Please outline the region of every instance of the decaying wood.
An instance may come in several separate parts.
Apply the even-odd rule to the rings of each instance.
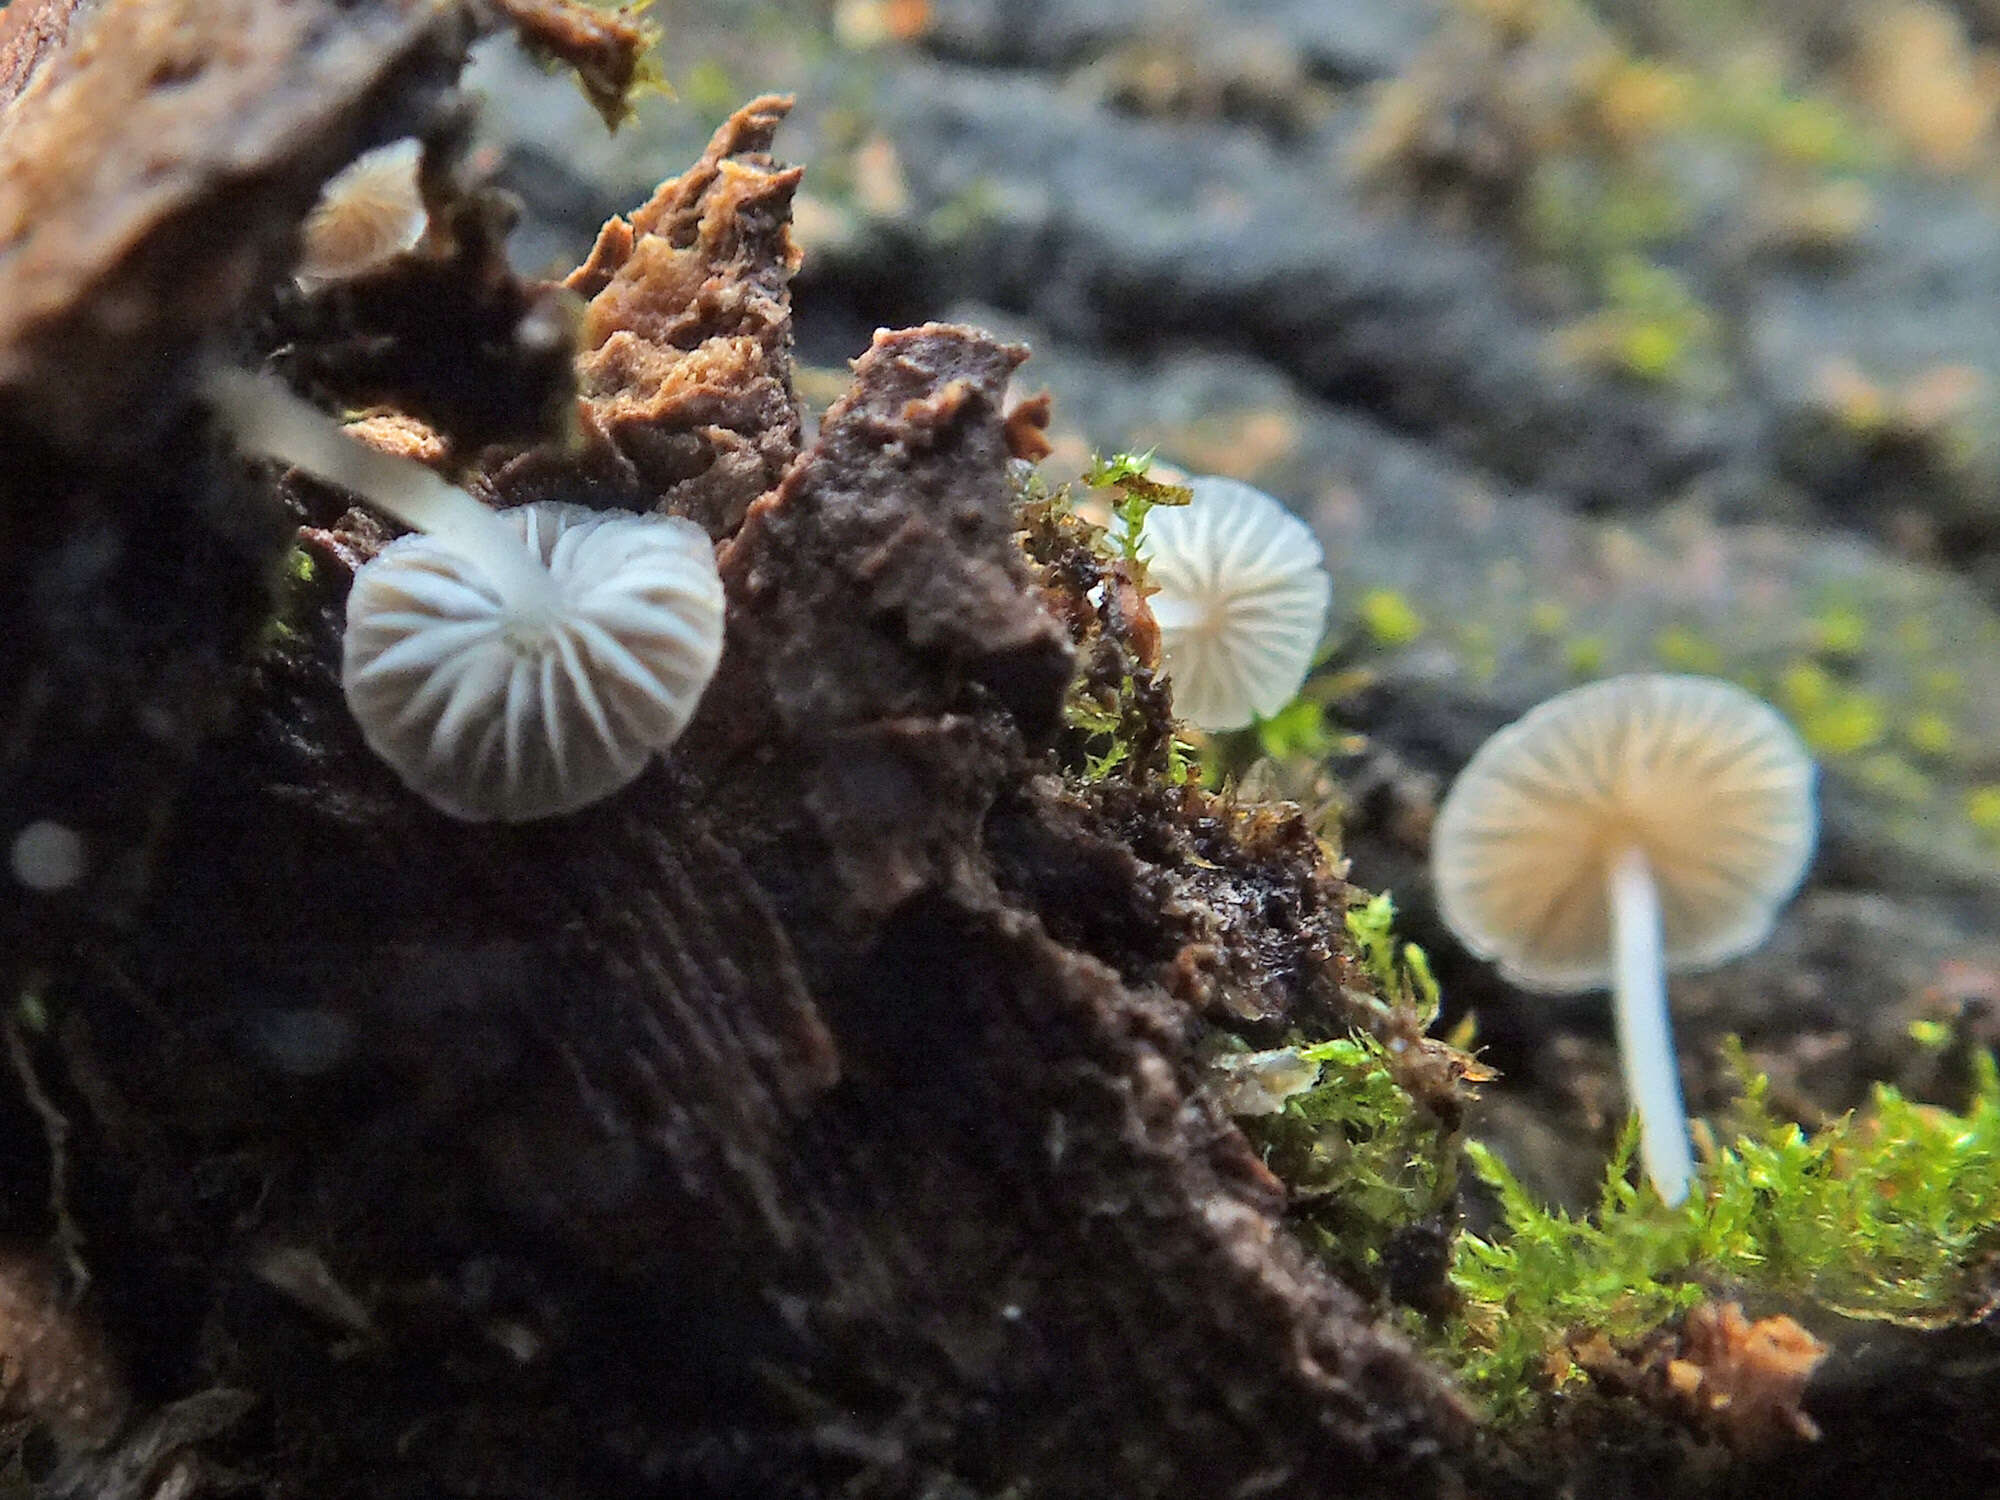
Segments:
[[[1268,1024],[1346,1003],[1334,939],[1344,892],[1300,823],[1167,786],[1079,790],[1052,756],[1074,654],[1018,543],[1005,388],[1024,352],[953,325],[880,335],[804,453],[788,379],[791,172],[767,156],[779,106],[763,100],[724,127],[705,161],[604,239],[585,272],[584,450],[499,454],[489,488],[561,485],[695,515],[719,537],[730,619],[724,666],[684,740],[625,793],[570,818],[513,828],[453,823],[414,798],[363,747],[336,683],[342,599],[384,529],[302,490],[290,498],[313,520],[268,613],[265,570],[290,533],[266,481],[226,461],[167,379],[148,393],[126,339],[170,370],[222,331],[252,337],[289,228],[339,154],[427,109],[451,58],[437,7],[343,6],[357,26],[316,72],[311,6],[239,3],[247,55],[281,35],[302,59],[196,69],[185,116],[139,91],[171,158],[160,188],[60,205],[11,144],[63,136],[65,68],[49,63],[0,139],[25,299],[0,326],[0,396],[17,431],[65,394],[34,452],[50,512],[17,476],[0,480],[7,603],[5,812],[74,821],[104,858],[77,892],[7,895],[8,926],[38,967],[36,1069],[72,1124],[67,1199],[92,1279],[82,1311],[130,1376],[134,1415],[67,1453],[51,1493],[193,1493],[235,1482],[261,1495],[1162,1496],[1448,1494],[1468,1419],[1441,1379],[1287,1238],[1281,1187],[1208,1095],[1194,1046],[1211,1012]],[[31,1187],[49,1187],[36,1118],[0,1103],[0,1150]],[[30,1191],[6,1199],[0,1233],[48,1236],[56,1210]],[[72,440],[106,413],[173,441],[92,448]],[[20,227],[32,200],[76,226],[73,258]],[[73,166],[117,134],[70,139]],[[181,630],[142,625],[132,592]],[[104,55],[140,58],[146,31]]]
[[[791,324],[787,288],[800,259],[790,234],[790,205],[802,172],[773,162],[769,147],[791,101],[764,97],[737,112],[694,168],[664,184],[646,205],[605,225],[589,257],[565,283],[588,300],[579,361],[581,455],[530,454],[501,473],[496,489],[509,504],[543,498],[558,487],[573,497],[580,488],[602,504],[643,509],[660,502],[703,523],[717,538],[733,533],[751,502],[774,486],[797,454],[803,424],[791,380]]]

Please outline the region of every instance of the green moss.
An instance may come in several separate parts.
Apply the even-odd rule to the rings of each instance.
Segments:
[[[1609,644],[1600,636],[1580,636],[1572,639],[1565,648],[1565,664],[1571,674],[1580,677],[1591,677],[1601,672],[1607,659]]]
[[[1971,789],[1966,798],[1966,815],[1973,826],[1985,834],[2000,838],[2000,783],[1980,785]]]
[[[1907,1034],[1916,1045],[1930,1052],[1942,1052],[1952,1044],[1956,1035],[1954,1027],[1948,1022],[1932,1018],[1919,1018],[1910,1022],[1907,1028]]]
[[[1819,754],[1838,757],[1852,755],[1877,745],[1887,732],[1887,718],[1881,703],[1872,696],[1846,686],[1816,663],[1801,661],[1786,668],[1779,679],[1779,699],[1808,746]]]
[[[1273,716],[1256,720],[1254,731],[1260,753],[1280,762],[1296,759],[1319,760],[1334,747],[1335,737],[1327,722],[1324,708],[1317,702],[1303,696],[1294,700]]]
[[[1393,647],[1408,644],[1419,638],[1425,630],[1425,621],[1405,596],[1390,589],[1374,589],[1365,593],[1359,602],[1358,611],[1363,627],[1377,644]]]
[[[1451,1137],[1415,1102],[1398,1070],[1398,1060],[1383,1041],[1364,1034],[1297,1049],[1300,1062],[1318,1068],[1317,1082],[1287,1100],[1281,1113],[1248,1123],[1267,1165],[1288,1185],[1300,1238],[1347,1282],[1380,1296],[1385,1290],[1384,1256],[1398,1232],[1444,1214],[1452,1201],[1457,1179]]]
[[[1111,538],[1126,561],[1139,566],[1145,520],[1152,509],[1161,506],[1184,506],[1191,503],[1192,493],[1189,487],[1155,479],[1149,473],[1154,454],[1152,449],[1143,454],[1117,453],[1108,458],[1094,457],[1082,478],[1086,487],[1107,492],[1112,496],[1112,511],[1118,523]]]
[[[1675,625],[1659,632],[1653,642],[1654,655],[1661,664],[1678,671],[1707,675],[1720,675],[1725,667],[1722,653],[1715,644],[1683,625]]]
[[[1696,121],[1713,132],[1751,143],[1782,164],[1827,171],[1863,171],[1882,165],[1888,154],[1878,137],[1827,95],[1794,91],[1776,69],[1760,65],[1754,60],[1724,71],[1696,95]]]
[[[1926,697],[1936,700],[1956,701],[1964,697],[1966,686],[1964,674],[1955,668],[1936,667],[1925,671],[1921,681],[1921,690]],[[1929,649],[1927,641],[1921,649]]]
[[[1921,754],[1940,759],[1948,757],[1958,748],[1958,734],[1952,722],[1942,714],[1934,711],[1922,711],[1910,718],[1904,726],[1903,732],[1906,742]]]
[[[313,607],[321,576],[319,565],[305,546],[294,545],[280,564],[274,583],[275,608],[258,635],[255,649],[259,653],[292,653],[304,648],[308,638],[303,622]]]
[[[1603,310],[1571,331],[1568,342],[1619,372],[1648,383],[1695,383],[1716,358],[1717,321],[1680,275],[1636,253],[1613,255],[1602,272]]]
[[[1347,913],[1347,927],[1354,954],[1375,990],[1368,1002],[1382,1035],[1365,1033],[1288,1049],[1283,1061],[1311,1071],[1306,1087],[1293,1086],[1278,1111],[1243,1122],[1271,1169],[1285,1182],[1292,1199],[1294,1225],[1301,1238],[1347,1283],[1379,1298],[1388,1292],[1384,1258],[1399,1233],[1448,1215],[1457,1189],[1457,1153],[1455,1131],[1423,1102],[1441,1075],[1451,1081],[1481,1074],[1473,1062],[1445,1044],[1422,1036],[1438,1013],[1438,989],[1422,949],[1395,939],[1393,899],[1384,893]]]
[[[1849,606],[1836,606],[1821,612],[1810,622],[1816,648],[1823,653],[1846,658],[1857,656],[1868,641],[1868,625],[1866,619],[1859,611]]]
[[[1411,942],[1399,945],[1394,935],[1395,904],[1392,894],[1384,891],[1346,914],[1345,925],[1356,956],[1387,1004],[1406,1011],[1413,1017],[1418,1031],[1427,1031],[1435,1021],[1441,1007],[1441,996],[1424,950]]]
[[[1505,1225],[1491,1237],[1461,1236],[1452,1274],[1463,1309],[1433,1336],[1466,1383],[1502,1416],[1525,1414],[1548,1388],[1582,1378],[1563,1357],[1573,1341],[1600,1332],[1615,1342],[1637,1338],[1716,1291],[1740,1289],[1810,1303],[1850,1317],[1934,1327],[1971,1315],[1979,1261],[2000,1246],[2000,1078],[1989,1055],[1980,1058],[1973,1099],[1963,1114],[1913,1102],[1888,1085],[1877,1085],[1868,1108],[1811,1135],[1771,1112],[1768,1080],[1750,1069],[1738,1049],[1733,1058],[1746,1090],[1738,1111],[1739,1135],[1702,1165],[1697,1191],[1677,1209],[1630,1181],[1637,1127],[1627,1128],[1593,1214],[1583,1219],[1538,1205],[1490,1150],[1467,1147],[1474,1172],[1499,1198]]]
[[[1852,754],[1878,744],[1886,731],[1886,720],[1880,705],[1866,695],[1854,692],[1843,692],[1837,698],[1802,719],[1798,727],[1808,746],[1822,754],[1837,756]]]
[[[1848,767],[1848,772],[1862,785],[1892,800],[1914,807],[1925,806],[1930,800],[1932,788],[1929,778],[1906,758],[1892,751],[1884,750],[1865,755]]]
[[[1036,471],[1024,471],[1019,497],[1024,552],[1042,573],[1044,587],[1058,614],[1067,621],[1079,654],[1079,668],[1068,689],[1064,709],[1066,733],[1058,749],[1065,768],[1091,782],[1117,774],[1139,782],[1158,776],[1177,786],[1190,780],[1198,766],[1194,749],[1175,734],[1165,687],[1136,641],[1145,613],[1138,603],[1146,591],[1144,565],[1138,555],[1146,515],[1158,504],[1187,504],[1188,490],[1150,478],[1150,455],[1121,455],[1093,461],[1084,484],[1107,492],[1121,525],[1116,535],[1078,515],[1068,484],[1051,491]]]

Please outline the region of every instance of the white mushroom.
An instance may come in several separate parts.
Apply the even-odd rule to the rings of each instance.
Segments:
[[[1331,588],[1319,543],[1309,528],[1271,496],[1232,478],[1205,476],[1191,480],[1192,502],[1184,507],[1160,507],[1147,514],[1139,547],[1157,591],[1149,601],[1159,627],[1177,713],[1205,730],[1231,730],[1278,711],[1298,693],[1322,635]]]
[[[1814,766],[1801,743],[1775,711],[1727,682],[1673,675],[1632,675],[1585,686],[1547,701],[1488,740],[1458,778],[1439,813],[1433,836],[1432,865],[1441,914],[1460,939],[1526,988],[1560,992],[1611,986],[1626,1090],[1641,1122],[1642,1155],[1649,1177],[1669,1204],[1684,1199],[1693,1171],[1666,1004],[1665,971],[1713,966],[1757,946],[1810,864],[1815,839]]]
[[[422,146],[416,138],[403,138],[363,153],[326,183],[302,230],[301,257],[296,273],[299,284],[309,289],[369,271],[416,245],[426,228],[427,216],[418,185]]]
[[[241,444],[356,492],[422,534],[398,539],[357,573],[348,601],[342,676],[348,702],[370,746],[420,795],[457,818],[524,821],[574,810],[625,785],[682,732],[720,659],[725,605],[708,535],[692,522],[545,502],[496,513],[420,464],[380,452],[350,438],[331,420],[277,385],[237,371],[222,371],[207,381],[211,398]]]

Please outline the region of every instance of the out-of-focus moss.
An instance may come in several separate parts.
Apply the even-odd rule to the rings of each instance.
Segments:
[[[1390,646],[1407,644],[1417,639],[1425,629],[1425,620],[1402,594],[1386,589],[1373,589],[1364,594],[1359,602],[1358,609],[1363,626],[1377,643]]]

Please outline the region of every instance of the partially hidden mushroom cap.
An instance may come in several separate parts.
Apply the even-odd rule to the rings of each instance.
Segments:
[[[416,138],[403,138],[363,153],[326,183],[319,199],[303,225],[298,280],[309,288],[369,271],[413,247],[421,237],[428,221],[419,186],[422,145]]]
[[[1667,967],[1686,970],[1717,964],[1757,946],[1810,863],[1816,833],[1813,762],[1795,734],[1772,708],[1727,682],[1690,676],[1639,674],[1589,684],[1547,701],[1495,735],[1476,753],[1447,796],[1433,831],[1432,868],[1442,916],[1460,939],[1528,988],[1559,991],[1599,988],[1610,981],[1613,934],[1607,878],[1612,861],[1628,847],[1642,851],[1658,888]]]
[[[1191,479],[1192,502],[1148,512],[1140,542],[1150,581],[1158,589],[1149,602],[1158,625],[1176,713],[1206,730],[1229,730],[1275,713],[1297,695],[1322,636],[1331,589],[1320,546],[1310,529],[1273,497],[1234,479],[1206,476]]]
[[[571,811],[619,789],[683,731],[718,663],[723,641],[724,599],[707,533],[684,519],[601,512],[548,501],[500,513],[550,570],[554,602],[506,603],[496,585],[441,538],[413,533],[390,545],[357,573],[348,601],[342,678],[348,701],[368,743],[412,789],[446,812],[463,819],[521,821]]]

